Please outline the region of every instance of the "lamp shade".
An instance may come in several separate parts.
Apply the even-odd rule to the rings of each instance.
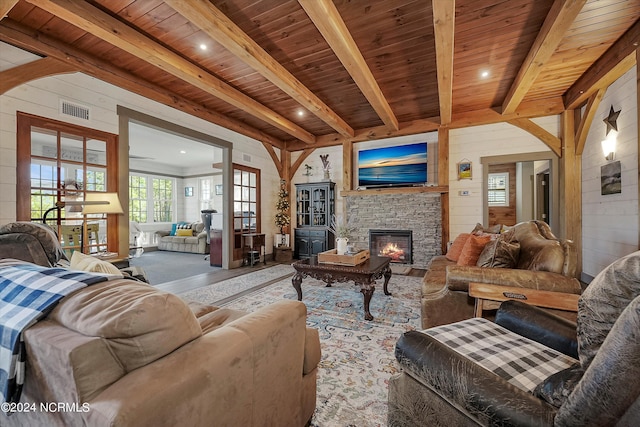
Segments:
[[[83,214],[122,214],[124,213],[120,202],[117,193],[101,192],[95,193],[85,193]]]

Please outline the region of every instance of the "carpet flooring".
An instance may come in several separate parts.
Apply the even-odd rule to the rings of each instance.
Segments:
[[[420,328],[420,277],[393,275],[389,283],[390,296],[383,295],[381,281],[370,302],[370,311],[374,317],[374,321],[364,321],[363,298],[358,288],[351,283],[338,283],[330,287],[315,279],[307,278],[302,282],[303,300],[308,309],[307,325],[319,329],[322,353],[318,376],[317,408],[312,421],[312,426],[320,427],[347,426],[369,427],[386,426],[388,378],[399,370],[394,355],[395,343],[403,332]],[[237,278],[232,279],[204,288],[182,294],[182,298],[208,303],[218,301],[218,305],[250,312],[281,299],[298,299],[291,283],[292,266],[280,265]],[[229,293],[236,289],[237,293]]]
[[[152,251],[143,253],[140,257],[130,259],[130,265],[143,267],[151,285],[156,285],[201,274],[208,273],[222,268],[210,266],[209,260],[205,258],[205,254],[197,254],[166,251]]]

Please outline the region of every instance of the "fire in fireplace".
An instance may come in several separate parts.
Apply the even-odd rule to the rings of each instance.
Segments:
[[[369,247],[371,255],[385,256],[390,257],[392,263],[412,264],[412,230],[377,230],[373,229],[369,231]]]

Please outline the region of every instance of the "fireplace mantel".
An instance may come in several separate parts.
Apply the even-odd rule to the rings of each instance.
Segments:
[[[340,192],[340,196],[345,197],[357,195],[365,195],[388,194],[399,194],[422,193],[439,193],[441,194],[449,192],[449,186],[421,186],[419,187],[404,187],[382,188],[371,189],[355,190],[343,190]]]

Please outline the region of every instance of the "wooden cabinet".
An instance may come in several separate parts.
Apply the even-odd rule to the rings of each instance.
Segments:
[[[222,236],[223,230],[211,229],[210,232],[210,265],[213,266],[222,267]]]
[[[333,234],[329,229],[331,218],[335,213],[335,182],[321,182],[319,183],[296,184],[296,215],[297,227],[294,231],[294,258],[307,258],[318,253],[334,248],[335,238]]]

